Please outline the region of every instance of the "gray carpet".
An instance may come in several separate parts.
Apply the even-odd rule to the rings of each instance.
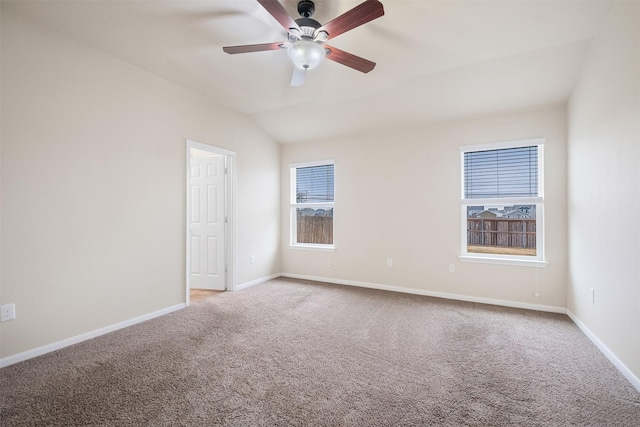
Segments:
[[[0,418],[3,426],[40,425],[105,425],[344,426],[408,426],[431,425],[456,426],[640,426],[640,395],[566,316],[388,292],[282,279],[278,279],[236,293],[225,293],[174,313],[0,370]]]

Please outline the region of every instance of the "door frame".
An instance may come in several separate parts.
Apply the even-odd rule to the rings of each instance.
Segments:
[[[185,297],[186,305],[190,305],[190,279],[189,268],[191,261],[191,252],[189,238],[189,219],[191,216],[191,194],[190,190],[191,180],[190,171],[191,147],[226,157],[226,175],[224,192],[226,224],[225,231],[225,249],[224,254],[226,270],[225,279],[225,290],[233,292],[236,288],[236,231],[235,227],[236,211],[236,198],[235,167],[236,153],[232,151],[187,139],[186,142],[186,195],[185,199],[186,203],[185,230],[185,274],[186,280]]]

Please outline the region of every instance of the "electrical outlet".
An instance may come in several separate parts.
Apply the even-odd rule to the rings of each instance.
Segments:
[[[449,273],[455,273],[456,271],[456,265],[454,264],[449,264]]]
[[[15,303],[10,303],[12,304],[8,304],[0,306],[0,321],[3,322],[15,319]]]
[[[254,264],[255,262],[255,255],[251,255],[250,258],[250,264]]]
[[[393,262],[391,258],[388,258],[386,262],[387,267],[391,267],[393,266]]]
[[[594,303],[595,301],[595,292],[594,288],[590,288],[589,291],[589,302]]]

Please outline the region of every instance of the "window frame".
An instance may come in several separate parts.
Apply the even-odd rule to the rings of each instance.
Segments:
[[[469,262],[540,267],[545,267],[548,263],[545,258],[544,233],[545,235],[544,206],[544,138],[507,141],[495,143],[460,146],[461,207],[461,235],[459,259],[464,262]],[[465,153],[526,147],[537,146],[537,165],[538,195],[534,197],[506,197],[465,199]],[[536,256],[497,254],[484,254],[468,252],[468,214],[467,207],[472,206],[482,206],[489,207],[511,205],[536,205]]]
[[[335,196],[336,192],[335,183],[335,171],[336,169],[334,160],[324,160],[322,161],[316,161],[296,163],[289,164],[290,176],[290,220],[290,236],[289,247],[292,249],[297,249],[323,251],[335,251]],[[332,165],[334,170],[333,179],[334,186],[333,190],[334,198],[334,202],[325,202],[303,203],[297,202],[296,191],[297,177],[296,172],[298,168],[314,167],[319,166],[328,166]],[[296,210],[299,208],[324,209],[332,209],[333,215],[333,227],[332,244],[302,243],[297,243],[297,215]]]

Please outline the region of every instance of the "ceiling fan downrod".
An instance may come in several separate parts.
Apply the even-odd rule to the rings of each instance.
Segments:
[[[310,18],[313,14],[315,11],[315,5],[313,1],[309,0],[301,0],[298,4],[297,9],[299,14],[304,18]]]

